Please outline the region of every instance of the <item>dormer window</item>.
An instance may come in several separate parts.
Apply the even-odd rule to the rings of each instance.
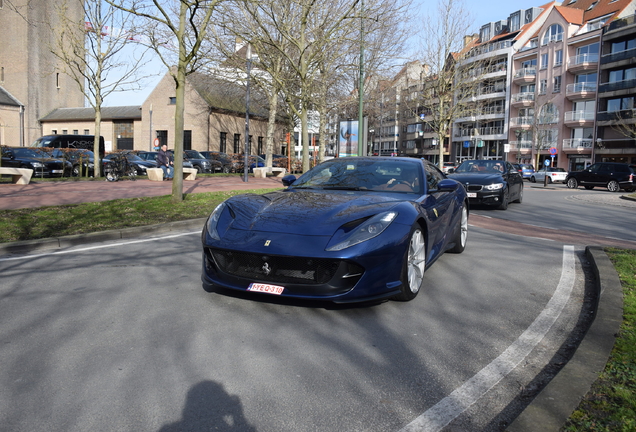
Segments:
[[[593,9],[598,3],[598,1],[596,1],[592,3],[586,10],[587,11],[589,11]]]

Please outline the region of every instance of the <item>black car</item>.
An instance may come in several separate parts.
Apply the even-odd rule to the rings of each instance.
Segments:
[[[24,147],[3,147],[1,149],[1,166],[19,168],[30,169],[34,171],[33,177],[61,177],[66,173],[70,173],[72,168],[71,163],[60,159],[54,158],[48,153],[38,148]]]
[[[523,176],[511,163],[500,160],[466,160],[455,169],[450,169],[448,177],[456,180],[463,184],[467,192],[470,204],[480,204],[492,206],[496,206],[500,209],[505,210],[510,202],[521,203],[523,198]]]
[[[568,188],[576,189],[580,184],[589,190],[595,187],[606,187],[611,192],[617,192],[621,189],[628,191],[634,191],[636,187],[636,169],[626,163],[600,162],[592,165],[584,170],[580,171],[569,172],[566,178],[565,182]]]
[[[125,153],[127,159],[130,164],[134,166],[137,172],[137,175],[147,175],[146,169],[151,168],[157,168],[156,162],[152,161],[145,160],[141,158],[137,155],[132,153]],[[101,163],[103,167],[102,172],[105,172],[109,165],[113,165],[112,158],[117,156],[113,153],[105,156]]]
[[[158,152],[154,151],[136,151],[135,154],[144,160],[153,162],[154,161],[156,165],[156,161],[158,153]],[[194,168],[191,162],[184,158],[183,163],[183,168]]]
[[[94,177],[94,153],[89,150],[78,149],[54,148],[50,153],[53,158],[66,160],[72,164],[71,175],[76,177],[81,176],[87,176]]]
[[[201,151],[200,154],[206,158],[211,161],[220,163],[220,171],[224,173],[231,173],[234,169],[234,165],[230,157],[226,153],[214,151]]]
[[[193,166],[197,171],[197,173],[210,173],[214,172],[212,161],[209,160],[204,156],[195,150],[184,150],[183,154],[184,158],[191,162]],[[215,170],[221,171],[221,164],[214,164],[215,167],[219,167]]]

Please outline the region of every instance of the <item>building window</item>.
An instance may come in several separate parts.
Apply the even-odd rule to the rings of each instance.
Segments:
[[[83,134],[86,135],[90,135],[90,133],[89,129],[84,129]]]
[[[265,152],[263,149],[263,137],[261,136],[259,136],[257,140],[257,154],[264,154]]]
[[[156,133],[156,137],[159,141],[159,147],[163,146],[164,144],[168,146],[168,131],[166,130],[157,130]]]
[[[618,42],[613,42],[611,45],[611,53],[615,53],[622,52],[627,50],[636,48],[636,39],[629,39],[631,40],[627,40]]]
[[[64,135],[68,134],[68,130],[67,129],[63,129],[62,131],[62,135]]]
[[[60,74],[58,73],[56,73],[56,88],[59,89],[60,89]]]
[[[219,151],[224,153],[228,150],[226,150],[227,142],[226,143],[227,137],[227,133],[225,132],[220,132],[220,136]]]
[[[545,94],[547,91],[547,80],[545,79],[541,79],[540,82],[539,90],[539,94]]]
[[[563,27],[558,24],[552,24],[545,33],[542,40],[542,45],[546,45],[550,42],[555,41],[563,41]]]
[[[481,28],[480,33],[480,38],[482,43],[486,42],[490,40],[490,24],[487,25]]]
[[[176,105],[176,97],[169,97],[169,105]]]
[[[541,69],[545,69],[548,67],[549,59],[547,52],[546,54],[541,54],[541,63],[540,67]]]
[[[586,46],[578,47],[576,53],[576,64],[591,62],[598,62],[599,47],[599,43],[594,43]]]
[[[612,83],[636,79],[636,68],[628,68],[630,69],[610,71],[609,76],[609,82]]]
[[[56,135],[57,135],[57,131],[56,129],[52,129],[51,132],[51,134]]]
[[[560,93],[561,89],[561,83],[562,81],[561,76],[555,76],[553,80],[553,93]]]
[[[4,83],[4,79],[5,73],[4,67],[1,67],[0,70],[0,82],[3,83]]]
[[[516,12],[510,16],[510,32],[518,31],[520,28],[520,12]]]
[[[607,112],[615,112],[625,110],[629,110],[634,108],[634,97],[633,96],[629,97],[610,99],[607,100]]]
[[[240,153],[240,141],[241,135],[239,134],[234,134],[233,143],[233,147],[234,153]]]
[[[562,65],[563,61],[563,50],[556,50],[555,52],[554,67]]]

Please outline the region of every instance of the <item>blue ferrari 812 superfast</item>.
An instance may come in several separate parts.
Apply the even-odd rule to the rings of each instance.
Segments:
[[[461,253],[466,247],[469,211],[467,195],[463,186],[455,180],[449,179],[434,165],[422,159],[391,157],[342,157],[323,162],[298,178],[292,175],[283,178],[284,190],[261,194],[245,194],[231,197],[216,207],[207,220],[202,233],[203,253],[203,288],[210,292],[217,287],[266,295],[347,303],[388,298],[406,301],[415,298],[423,284],[425,270],[446,251]]]

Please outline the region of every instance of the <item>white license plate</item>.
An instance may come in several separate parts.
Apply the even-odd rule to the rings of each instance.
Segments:
[[[55,174],[59,173],[63,173],[63,170],[52,170],[51,172]]]
[[[280,286],[266,284],[258,283],[251,283],[248,288],[248,291],[265,293],[269,294],[280,295],[284,292],[284,287]]]
[[[468,198],[477,198],[477,193],[472,192],[468,192],[470,193],[467,193]]]

